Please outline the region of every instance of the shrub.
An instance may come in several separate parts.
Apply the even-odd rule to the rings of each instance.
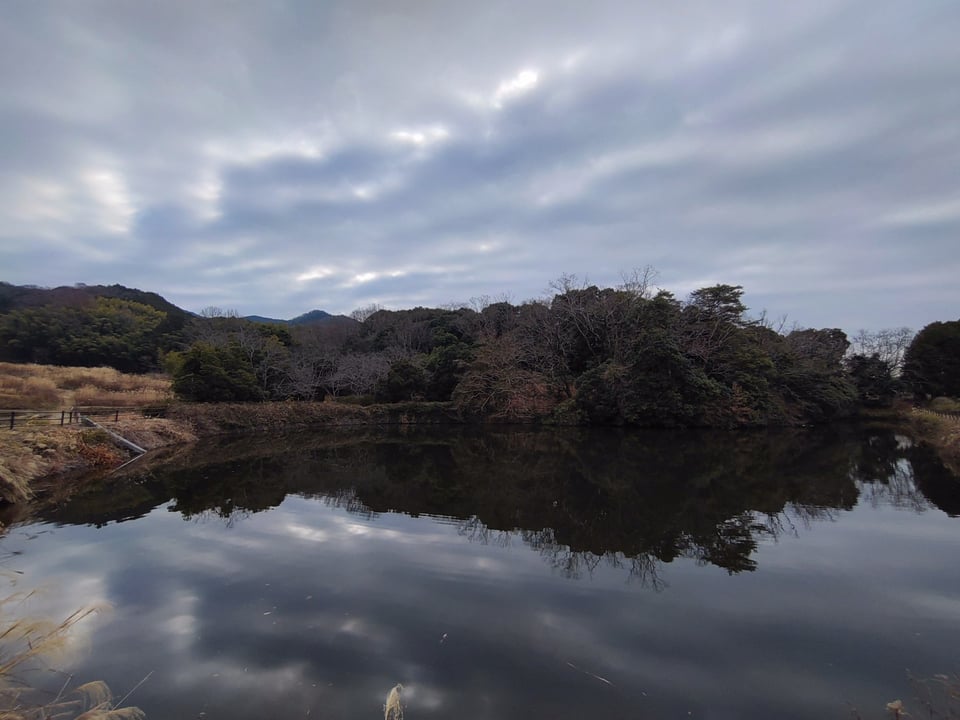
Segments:
[[[929,409],[935,412],[946,413],[956,413],[960,412],[960,401],[955,399],[941,396],[933,399],[930,403]]]

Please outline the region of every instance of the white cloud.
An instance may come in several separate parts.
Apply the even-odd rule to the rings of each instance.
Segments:
[[[870,277],[941,278],[940,270],[960,272],[952,226],[960,215],[954,180],[960,149],[952,68],[960,65],[960,8],[931,2],[874,5],[864,0],[827,0],[774,7],[752,0],[729,5],[695,1],[683,8],[608,0],[590,8],[539,2],[511,5],[413,6],[400,15],[331,6],[321,21],[310,2],[287,15],[266,4],[232,8],[228,21],[217,4],[193,4],[186,10],[137,8],[104,21],[103,8],[82,6],[55,15],[32,3],[0,27],[0,151],[0,257],[6,281],[21,283],[117,282],[157,291],[182,304],[234,306],[241,312],[292,318],[320,302],[327,311],[347,312],[372,297],[398,305],[437,304],[472,294],[537,295],[549,279],[567,270],[615,281],[618,270],[651,262],[670,289],[670,278],[729,278],[738,249],[766,246],[769,258],[743,264],[759,287],[784,287],[778,272],[804,245],[815,257],[790,276],[791,287],[767,298],[771,310],[808,322],[842,306],[860,327],[933,321],[929,292],[946,308],[960,303],[955,282],[902,290],[897,320],[878,315],[888,287],[862,288],[855,299],[787,292],[826,281],[835,288],[858,267]],[[215,38],[197,32],[211,25],[221,29]]]
[[[314,266],[304,272],[296,277],[297,282],[308,282],[313,280],[324,279],[334,275],[338,272],[333,268],[325,266]]]
[[[497,109],[502,108],[505,102],[527,94],[537,87],[540,81],[540,72],[534,68],[527,68],[521,70],[513,77],[503,81],[499,84],[490,101],[491,106]]]
[[[108,233],[124,234],[131,230],[131,221],[135,213],[135,208],[124,178],[118,172],[107,169],[95,168],[83,172],[81,176],[92,199],[99,207],[97,218],[102,229]]]
[[[447,139],[450,135],[449,130],[441,124],[437,124],[417,129],[403,129],[394,131],[389,135],[392,139],[401,143],[410,144],[419,147],[428,146]]]

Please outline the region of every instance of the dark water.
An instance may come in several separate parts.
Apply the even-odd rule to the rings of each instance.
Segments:
[[[108,601],[114,609],[78,629],[74,651],[64,661],[78,682],[102,678],[121,696],[147,677],[129,699],[154,718],[379,718],[388,689],[403,682],[406,718],[846,718],[853,704],[865,718],[882,717],[885,702],[913,695],[907,669],[919,676],[955,671],[960,663],[960,484],[930,454],[888,431],[837,428],[811,434],[735,435],[507,430],[317,434],[208,443],[128,480],[89,491],[0,539],[7,569],[23,571],[21,585],[47,588],[36,608],[63,614],[85,604]]]

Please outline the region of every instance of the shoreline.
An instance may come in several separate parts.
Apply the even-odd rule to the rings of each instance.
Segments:
[[[7,431],[0,440],[0,505],[23,505],[40,496],[57,495],[68,480],[100,471],[112,472],[141,456],[126,448],[108,433],[113,433],[149,452],[160,448],[187,445],[206,437],[246,433],[275,432],[325,426],[333,427],[424,424],[464,424],[463,420],[450,403],[413,402],[364,406],[345,403],[288,401],[269,403],[223,403],[207,404],[177,403],[170,405],[163,418],[121,417],[118,421],[104,424],[104,429],[76,426],[35,426]]]
[[[914,434],[916,440],[932,448],[946,467],[960,480],[960,416],[948,415],[918,408],[913,408],[902,416]]]
[[[187,445],[209,437],[276,432],[325,427],[334,428],[415,425],[456,425],[471,424],[449,403],[412,402],[365,405],[335,402],[284,402],[262,403],[173,403],[162,418],[122,417],[104,428],[44,426],[8,431],[0,460],[0,497],[7,506],[25,504],[38,497],[59,497],[77,478],[98,473],[110,473],[142,456],[125,448],[104,430],[115,433],[148,452]],[[960,477],[960,419],[913,408],[896,407],[875,413],[864,413],[861,418],[895,422],[908,428],[915,440],[931,447],[951,472]]]

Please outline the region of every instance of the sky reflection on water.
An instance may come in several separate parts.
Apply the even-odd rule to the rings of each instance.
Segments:
[[[841,435],[761,435],[752,439],[674,434],[503,432],[419,433],[339,440],[310,438],[204,447],[116,486],[95,490],[47,514],[39,523],[14,529],[1,543],[27,582],[52,589],[35,607],[57,615],[94,601],[108,601],[115,609],[83,630],[69,665],[79,681],[100,678],[122,693],[153,672],[131,699],[153,718],[380,717],[387,690],[402,681],[407,718],[846,717],[851,702],[867,717],[881,717],[884,702],[910,694],[906,668],[921,676],[955,669],[960,641],[960,524],[928,496],[955,515],[958,491],[932,458],[886,434],[850,431]]]

